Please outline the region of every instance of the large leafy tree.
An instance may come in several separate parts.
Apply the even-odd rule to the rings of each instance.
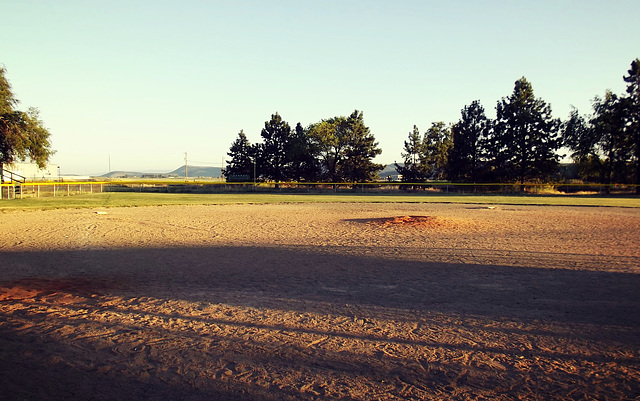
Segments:
[[[238,134],[238,138],[233,142],[227,155],[231,158],[227,163],[224,173],[228,180],[254,180],[257,169],[257,148],[251,145],[242,129]]]
[[[452,138],[453,144],[449,154],[448,169],[449,178],[453,181],[472,182],[477,182],[483,177],[486,166],[486,155],[484,149],[485,143],[490,134],[491,122],[485,115],[485,110],[477,99],[461,110],[461,117],[459,121],[452,126]]]
[[[557,151],[560,145],[559,129],[560,121],[552,117],[550,105],[539,98],[535,98],[532,85],[523,77],[515,82],[513,93],[497,103],[496,110],[497,116],[493,133],[488,144],[491,154],[492,162],[496,178],[506,181],[517,181],[524,185],[525,180],[550,178],[557,168],[559,157]]]
[[[262,149],[262,172],[265,178],[275,181],[276,183],[290,179],[290,168],[291,164],[290,153],[290,149],[292,138],[292,131],[290,126],[277,112],[272,115],[270,120],[265,122],[265,125],[261,132],[263,140]]]
[[[636,59],[631,63],[631,67],[628,71],[628,75],[623,77],[624,81],[628,84],[626,90],[628,94],[627,102],[628,116],[627,132],[630,139],[633,155],[633,160],[636,189],[636,193],[640,195],[640,59]]]
[[[6,71],[4,67],[0,67],[0,181],[4,181],[4,165],[20,160],[30,159],[43,169],[53,152],[49,141],[50,133],[40,119],[38,110],[30,107],[26,113],[16,109],[18,101],[14,96],[10,84],[5,75]]]
[[[445,178],[448,160],[448,156],[453,143],[451,133],[450,127],[446,126],[444,122],[433,122],[431,127],[425,132],[423,140],[424,158],[424,162],[429,173],[429,178],[439,180]]]
[[[324,120],[311,126],[308,131],[308,135],[315,151],[320,165],[322,178],[333,182],[356,181],[368,181],[373,179],[377,173],[383,166],[379,164],[373,163],[372,159],[382,152],[370,131],[365,125],[362,112],[356,110],[348,117],[341,116]]]
[[[0,67],[0,117],[13,112],[18,103],[18,100],[14,96],[11,86],[5,75],[7,70],[3,67]]]
[[[320,179],[335,182],[342,180],[342,165],[344,161],[344,155],[347,144],[346,135],[346,122],[344,117],[336,117],[320,121],[310,126],[308,132],[308,136],[317,152],[316,156],[321,169],[320,174]]]

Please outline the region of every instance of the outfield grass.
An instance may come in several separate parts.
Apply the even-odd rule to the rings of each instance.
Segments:
[[[360,194],[259,194],[244,193],[224,194],[190,194],[110,192],[106,193],[75,195],[71,196],[0,200],[0,211],[5,212],[25,210],[40,210],[64,208],[138,207],[143,206],[232,204],[298,203],[447,203],[533,205],[588,206],[623,207],[640,207],[640,197],[570,196],[563,195],[545,196],[528,195],[524,196],[518,195],[509,196],[499,195],[446,195],[418,194],[414,195],[394,194],[382,195]]]

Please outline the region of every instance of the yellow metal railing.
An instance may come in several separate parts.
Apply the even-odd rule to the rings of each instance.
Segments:
[[[49,195],[53,196],[89,193],[96,193],[103,192],[105,186],[108,182],[81,181],[75,182],[41,182],[11,183],[5,183],[0,185],[0,199],[5,198],[5,194],[8,199],[23,198],[25,195],[38,197]]]

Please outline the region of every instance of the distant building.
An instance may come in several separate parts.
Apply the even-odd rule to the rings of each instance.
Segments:
[[[54,181],[59,179],[59,165],[55,164],[48,164],[44,169],[40,169],[35,163],[17,162],[10,165],[5,165],[4,169],[23,177],[28,181]],[[5,172],[5,175],[5,180],[9,178]]]

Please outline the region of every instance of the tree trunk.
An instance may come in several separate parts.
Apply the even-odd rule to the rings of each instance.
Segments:
[[[640,195],[640,160],[636,160],[636,178],[635,182],[636,186],[635,191],[636,195]]]
[[[604,181],[605,185],[605,194],[609,195],[611,191],[610,187],[611,183],[612,171],[612,167],[610,162],[607,163],[607,168],[605,177]]]
[[[612,181],[613,171],[614,166],[613,159],[614,154],[612,149],[609,149],[607,163],[606,162],[605,179],[605,194],[610,194],[611,190],[610,186]]]

